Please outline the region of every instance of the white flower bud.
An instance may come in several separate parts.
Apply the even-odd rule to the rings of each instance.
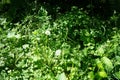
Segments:
[[[48,30],[46,30],[45,33],[46,35],[50,35],[52,33]]]
[[[29,47],[29,44],[25,44],[21,47],[23,47],[23,49],[25,49]]]
[[[55,56],[59,56],[61,54],[61,50],[60,49],[56,50],[55,55]]]

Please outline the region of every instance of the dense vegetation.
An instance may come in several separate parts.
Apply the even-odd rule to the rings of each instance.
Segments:
[[[94,0],[80,0],[82,1],[76,0],[39,0],[1,0],[0,5],[0,63],[0,80],[119,80],[120,78],[120,17],[119,10],[120,6],[118,5],[120,2],[119,0],[97,0],[97,2]]]

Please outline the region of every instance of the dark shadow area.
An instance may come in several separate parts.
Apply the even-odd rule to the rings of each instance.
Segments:
[[[52,0],[37,0],[38,5],[40,3],[44,4],[42,5],[45,6],[50,15],[52,15],[54,20],[54,18],[56,18],[57,13],[59,13],[63,14],[67,11],[70,11],[72,6],[77,6],[79,8],[83,8],[83,10],[88,12],[90,16],[100,17],[100,19],[105,20],[110,18],[110,16],[112,16],[115,9],[117,12],[120,12],[120,11],[119,7],[120,9],[119,3],[120,5],[120,1],[116,0],[117,1],[107,0],[96,0],[98,1],[94,0],[74,0],[76,1],[72,0],[64,0],[60,1],[62,0],[56,0],[58,1],[54,0],[50,1]]]
[[[88,12],[90,16],[93,16],[98,17],[103,20],[105,20],[111,18],[109,17],[113,15],[113,11],[116,10],[118,12],[120,12],[120,4],[119,6],[120,2],[119,0],[112,1],[114,0],[111,0],[83,0],[61,0],[63,1],[59,0],[16,0],[18,1],[14,0],[11,0],[11,3],[7,4],[7,3],[2,5],[1,10],[0,8],[0,13],[2,13],[6,14],[6,11],[8,16],[12,21],[13,22],[15,22],[19,21],[24,18],[24,16],[28,14],[29,12],[29,14],[33,14],[39,9],[40,5],[41,5],[46,8],[46,11],[47,9],[49,15],[51,15],[53,19],[56,19],[58,13],[59,14],[64,14],[66,12],[70,11],[72,6],[77,6],[79,8],[83,8],[83,10]],[[32,10],[32,9],[36,9],[37,10]]]

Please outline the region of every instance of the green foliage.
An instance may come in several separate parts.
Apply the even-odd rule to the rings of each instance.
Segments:
[[[71,11],[67,12],[63,15],[63,14],[59,15],[55,21],[51,21],[52,19],[50,15],[48,15],[48,13],[45,8],[41,7],[40,7],[38,12],[36,14],[32,15],[28,15],[20,22],[16,23],[12,23],[5,18],[0,17],[0,35],[1,33],[0,40],[0,79],[5,80],[17,80],[15,79],[22,80],[80,80],[90,80],[115,79],[119,79],[119,68],[120,54],[119,56],[120,50],[120,45],[119,47],[120,41],[120,32],[119,28],[115,27],[108,28],[110,24],[108,24],[112,21],[103,21],[99,20],[94,17],[90,17],[87,12],[81,10],[76,7],[72,7]]]

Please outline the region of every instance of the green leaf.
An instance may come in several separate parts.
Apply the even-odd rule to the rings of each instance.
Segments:
[[[101,71],[100,72],[99,70],[98,75],[103,78],[107,77],[107,73],[103,70]]]
[[[15,37],[15,32],[9,32],[7,36],[7,38],[11,38]]]
[[[116,78],[119,79],[120,79],[120,72],[116,72],[115,75]]]
[[[92,71],[88,73],[88,76],[89,80],[94,80],[94,76],[95,78],[94,73],[93,71]]]
[[[97,51],[100,56],[102,56],[104,53],[104,48],[105,47],[102,46],[98,47]]]
[[[67,80],[65,73],[64,72],[60,74],[59,74],[57,78],[57,80]]]
[[[0,44],[0,48],[3,48],[5,45],[1,43]]]
[[[98,69],[103,70],[104,70],[104,68],[102,62],[98,59],[96,59],[96,64],[98,68]]]
[[[104,58],[101,58],[101,62],[102,61],[104,65],[106,70],[109,71],[111,71],[113,69],[113,65],[110,59],[106,57],[102,57]]]
[[[116,56],[115,59],[120,62],[120,56]]]

